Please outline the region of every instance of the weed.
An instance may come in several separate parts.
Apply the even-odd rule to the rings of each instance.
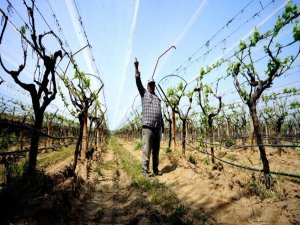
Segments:
[[[221,141],[225,146],[226,147],[231,147],[235,145],[235,140],[233,139],[227,138],[229,137],[224,137]]]
[[[193,224],[193,222],[188,220],[185,222],[183,219],[183,218],[187,213],[187,208],[182,204],[180,204],[176,209],[174,213],[172,213],[169,217],[168,215],[167,221],[168,219],[168,224],[173,225],[188,225]]]
[[[6,168],[4,172],[4,174],[6,177],[6,184],[14,186],[14,182],[17,182],[22,175],[25,164],[26,163],[22,162],[20,163],[10,163]]]
[[[99,166],[101,169],[110,170],[114,168],[115,163],[112,159],[111,161],[108,161],[99,165]]]
[[[237,156],[234,154],[228,154],[227,158],[232,161],[237,161]]]
[[[195,155],[191,153],[190,155],[189,153],[188,160],[189,162],[195,165],[197,164],[197,160]]]
[[[17,137],[16,136],[14,133],[10,134],[6,134],[6,135],[1,133],[0,138],[0,152],[5,152],[7,149],[16,144]]]
[[[95,167],[93,171],[97,173],[97,174],[101,176],[105,176],[104,173],[103,174],[100,167],[96,167],[96,169]]]
[[[168,147],[166,148],[165,149],[165,153],[168,154],[172,153],[172,149]]]
[[[97,211],[93,219],[93,222],[96,222],[101,221],[104,216],[105,212],[104,214],[104,211],[101,209]]]
[[[155,181],[151,182],[152,187],[154,187],[149,190],[151,196],[151,200],[155,203],[164,206],[171,206],[175,204],[176,204],[177,200],[176,198],[176,194],[170,190],[163,184],[158,182],[158,180],[153,180]]]
[[[142,148],[143,144],[142,140],[140,139],[136,139],[134,142],[134,150],[140,150]]]
[[[200,136],[197,138],[198,146],[200,148],[205,148],[206,146],[205,142],[206,140],[204,137]]]
[[[267,189],[265,185],[262,181],[263,180],[256,178],[253,174],[250,181],[248,184],[249,192],[259,196],[262,198],[260,199],[264,199],[273,197],[275,194],[275,192],[273,190]]]
[[[134,157],[131,152],[126,151],[114,138],[111,138],[111,144],[119,159],[123,169],[132,179],[135,185],[143,190],[148,192],[151,199],[154,203],[164,206],[169,207],[173,206],[178,200],[177,199],[175,193],[171,191],[164,185],[158,182],[157,178],[152,178],[150,179],[143,176],[141,172],[142,172],[141,162]]]
[[[135,180],[135,182],[137,186],[138,187],[145,191],[149,191],[151,190],[152,186],[149,179],[146,178],[142,176],[137,176]]]
[[[282,199],[283,200],[287,195],[285,187],[284,189],[284,184],[287,179],[286,178],[286,177],[278,175],[278,176],[275,177],[278,179],[274,180],[274,183],[276,183],[276,186],[275,193],[278,199]]]
[[[50,153],[46,154],[39,155],[38,157],[38,161],[37,165],[38,169],[41,169],[53,164],[57,162],[61,161],[70,157],[74,154],[74,147],[70,146],[72,147],[63,148],[59,151],[54,151]]]
[[[210,160],[209,157],[206,157],[202,159],[202,160],[205,165],[209,165],[210,164]]]

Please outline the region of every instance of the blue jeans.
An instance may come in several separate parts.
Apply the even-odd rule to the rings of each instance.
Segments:
[[[148,173],[149,171],[149,164],[151,152],[152,150],[152,158],[153,172],[158,172],[159,158],[160,143],[161,137],[161,129],[159,128],[151,128],[153,129],[147,128],[143,128],[142,131],[143,146],[142,153],[142,168],[143,172]]]

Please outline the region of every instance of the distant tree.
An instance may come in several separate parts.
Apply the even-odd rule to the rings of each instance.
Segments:
[[[264,104],[264,108],[262,110],[262,114],[263,112],[265,118],[271,126],[275,132],[274,141],[275,144],[280,144],[281,140],[281,133],[284,122],[289,113],[289,108],[291,107],[288,103],[287,101],[289,97],[295,96],[300,94],[300,90],[296,88],[284,88],[282,92],[280,93],[276,93],[274,92],[270,94],[266,94],[262,95],[262,99]],[[278,147],[278,154],[281,155],[282,151],[282,147]]]
[[[213,91],[212,87],[206,84],[203,84],[203,77],[204,73],[202,71],[204,70],[201,70],[199,78],[197,80],[197,85],[194,90],[198,95],[197,94],[198,99],[197,97],[198,104],[199,104],[203,114],[202,126],[204,126],[204,127],[206,138],[209,138],[211,154],[212,163],[215,163],[214,152],[214,145],[213,124],[213,120],[219,113],[222,107],[222,100],[221,96],[218,96],[216,92],[217,92],[217,87],[215,91]],[[210,101],[211,96],[212,97],[216,98],[218,102],[217,106],[213,106],[210,102]]]
[[[182,141],[182,148],[183,154],[185,154],[186,146],[186,142],[187,128],[188,124],[189,114],[191,112],[192,106],[193,96],[193,92],[188,92],[190,93],[184,93],[184,97],[187,97],[188,99],[188,103],[189,104],[185,105],[186,108],[184,112],[183,108],[185,107],[180,107],[178,115],[180,120],[181,120],[182,124],[182,137],[181,135]]]
[[[235,138],[240,138],[242,141],[242,145],[244,146],[246,142],[247,136],[247,132],[246,128],[247,124],[247,118],[246,111],[244,105],[240,104],[230,104],[228,107],[228,109],[230,113],[227,113],[226,117],[231,119],[231,122],[233,131]],[[246,149],[246,147],[243,148]]]
[[[163,108],[163,115],[168,125],[168,148],[172,147],[171,146],[172,136],[172,123],[171,114],[167,106],[166,106],[164,107]]]
[[[96,150],[98,153],[100,150],[100,144],[103,140],[104,125],[106,121],[105,120],[105,112],[102,111],[100,103],[97,98],[97,100],[95,102],[95,107],[94,105],[93,109],[89,115],[90,125],[90,134],[93,129],[93,124],[94,126],[94,131],[95,135],[94,136],[95,140],[95,144]],[[90,139],[89,137],[88,139]]]
[[[50,137],[52,135],[53,125],[53,121],[55,118],[58,111],[58,110],[54,113],[50,113],[46,112],[45,115],[47,129],[47,133]],[[46,144],[47,148],[48,147],[52,146],[52,139],[50,138],[48,138]]]
[[[80,130],[78,138],[74,155],[74,160],[72,170],[74,173],[77,165],[78,157],[80,157],[83,163],[87,162],[86,161],[86,155],[88,148],[88,139],[87,141],[88,133],[88,119],[89,111],[93,111],[91,109],[97,101],[99,93],[103,87],[103,84],[99,77],[93,76],[100,81],[102,85],[101,85],[93,90],[91,86],[91,80],[89,75],[79,71],[76,64],[74,62],[74,66],[75,72],[74,77],[71,79],[65,74],[59,76],[63,80],[64,84],[68,91],[71,102],[76,111],[70,110],[73,115],[78,118],[80,125]],[[69,104],[65,96],[60,89],[60,94],[63,100],[66,107],[69,108]]]
[[[291,111],[288,119],[287,128],[287,132],[290,136],[291,135],[295,136],[300,133],[300,102],[296,100],[292,101],[294,102],[291,102],[289,110]]]
[[[187,128],[186,126],[189,113],[191,109],[192,99],[193,92],[187,92],[185,91],[187,84],[187,83],[180,82],[176,87],[170,88],[167,91],[167,99],[168,99],[166,103],[167,107],[169,106],[172,110],[172,121],[173,125],[172,131],[173,129],[174,147],[176,143],[175,138],[176,140],[176,123],[175,112],[178,116],[182,123],[182,153],[185,154],[185,150],[186,136]],[[179,109],[180,103],[181,100],[186,97],[188,98],[188,107],[185,112]]]

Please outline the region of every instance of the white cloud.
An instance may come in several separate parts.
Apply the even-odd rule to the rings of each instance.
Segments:
[[[73,3],[72,2],[74,1],[65,0],[65,2],[67,6],[68,12],[70,16],[72,23],[74,31],[75,29],[76,36],[80,44],[81,48],[85,46],[87,44],[84,36],[83,35],[80,24],[79,23],[77,18],[77,14],[74,7]],[[92,60],[89,54],[88,53],[87,49],[84,49],[83,52],[85,62],[88,69],[88,71],[84,71],[93,74],[95,74],[92,64]]]
[[[131,60],[132,49],[133,41],[133,37],[135,30],[137,18],[139,7],[139,0],[137,0],[135,6],[132,24],[131,27],[130,34],[128,42],[127,49],[125,55],[125,59],[124,66],[122,70],[120,84],[117,100],[116,104],[116,108],[114,118],[118,115],[119,111],[120,101],[124,90],[124,86],[129,69],[129,65],[131,65],[130,58]],[[115,119],[113,120],[116,121]]]

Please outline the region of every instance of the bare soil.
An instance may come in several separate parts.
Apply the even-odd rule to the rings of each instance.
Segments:
[[[275,190],[269,191],[264,189],[259,180],[259,174],[224,164],[216,166],[212,165],[206,155],[201,154],[192,149],[187,149],[185,158],[181,155],[180,148],[169,153],[165,152],[166,144],[162,143],[160,158],[160,169],[164,175],[148,179],[156,179],[176,194],[179,201],[188,209],[191,220],[196,224],[249,224],[253,225],[264,224],[300,224],[300,179],[273,176]],[[169,214],[161,206],[153,204],[149,198],[149,193],[138,188],[128,175],[123,171],[118,157],[110,147],[106,151],[102,152],[99,161],[93,163],[89,178],[84,182],[80,179],[63,179],[60,174],[64,167],[70,164],[72,157],[46,168],[47,173],[56,179],[54,191],[31,201],[27,208],[18,219],[14,220],[12,224],[85,224],[89,225],[100,224],[170,224],[168,218]],[[286,150],[280,157],[275,149],[268,149],[268,156],[272,170],[297,173],[300,167],[299,154],[293,150]],[[226,160],[245,165],[261,168],[258,152],[249,150],[245,151],[230,151],[222,149],[217,149],[216,154]],[[124,148],[137,159],[141,160],[141,150],[134,150],[134,142],[118,139]]]
[[[207,157],[190,148],[186,152],[186,157],[181,156],[179,146],[177,151],[173,150],[170,154],[165,153],[166,143],[163,143],[160,155],[160,169],[163,173],[158,180],[176,193],[179,199],[188,207],[195,211],[200,210],[213,219],[219,224],[249,224],[253,225],[264,224],[300,224],[300,180],[295,178],[280,177],[273,175],[274,183],[274,191],[266,190],[259,180],[259,174],[255,172],[240,169],[223,163],[217,167],[212,165]],[[300,156],[294,149],[287,149],[279,156],[276,149],[267,149],[271,170],[276,171],[281,171],[299,174],[300,162]],[[230,151],[222,149],[216,149],[216,154],[224,159],[236,163],[258,168],[261,168],[258,150],[254,150]],[[138,158],[141,158],[141,150],[134,150],[134,142],[122,141],[124,147]]]
[[[84,182],[81,178],[73,179],[75,178],[67,179],[61,178],[61,174],[65,166],[69,165],[72,160],[72,157],[50,166],[45,169],[46,173],[56,179],[56,185],[53,192],[31,200],[27,207],[21,215],[17,215],[17,219],[12,221],[15,224],[31,224],[35,225],[46,224],[83,224],[87,225],[100,224],[137,224],[144,225],[167,224],[167,214],[163,212],[161,206],[152,204],[147,193],[136,186],[131,179],[122,169],[117,156],[111,148],[101,153],[101,160],[96,163],[94,162],[90,171],[88,179]]]
[[[90,225],[95,224],[165,224],[166,216],[161,214],[159,211],[159,207],[151,204],[148,199],[147,193],[143,192],[136,187],[126,173],[122,170],[117,157],[111,149],[102,154],[101,164],[105,166],[101,167],[100,175],[99,173],[92,172],[88,180],[94,184],[94,188],[90,197],[76,206],[73,215],[73,222],[77,223]]]

